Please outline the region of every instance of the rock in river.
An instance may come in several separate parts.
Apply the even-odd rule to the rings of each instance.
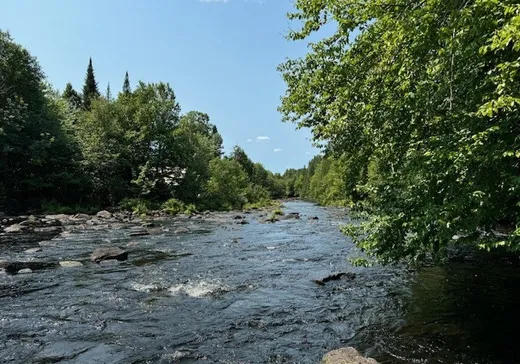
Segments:
[[[344,272],[340,273],[332,274],[328,276],[321,279],[314,280],[315,283],[319,285],[323,285],[327,282],[330,281],[343,279],[346,280],[351,280],[355,279],[356,275],[355,273],[349,272]]]
[[[374,359],[368,358],[363,357],[355,348],[349,347],[341,348],[337,350],[332,351],[324,355],[320,363],[321,364],[378,364]]]
[[[128,253],[120,248],[114,247],[103,247],[95,249],[91,256],[91,261],[97,263],[107,260],[114,260],[123,261],[128,259]]]
[[[13,224],[13,225],[6,227],[4,230],[5,233],[20,233],[25,230],[28,230],[28,228],[19,224]]]
[[[20,274],[24,274],[33,273],[33,271],[29,268],[24,268],[20,270],[16,273]]]
[[[112,214],[109,212],[105,210],[101,211],[99,211],[96,215],[96,217],[104,219],[108,219],[112,218]]]
[[[83,265],[81,262],[77,261],[61,261],[60,260],[59,265],[64,268],[78,267],[82,267]]]

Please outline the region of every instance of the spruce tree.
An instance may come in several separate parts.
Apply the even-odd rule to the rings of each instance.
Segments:
[[[131,89],[130,84],[128,72],[126,72],[122,90],[123,94],[127,95],[131,93]]]
[[[85,109],[89,110],[91,105],[92,98],[96,98],[100,96],[97,83],[96,81],[92,64],[92,59],[90,58],[84,85],[83,88],[83,105]]]
[[[110,87],[110,83],[108,83],[106,91],[106,98],[109,102],[110,101],[112,100],[112,96]]]
[[[69,81],[66,86],[64,91],[62,95],[63,98],[68,101],[69,105],[70,105],[75,108],[80,108],[82,104],[82,100],[80,95],[75,91],[71,83]]]

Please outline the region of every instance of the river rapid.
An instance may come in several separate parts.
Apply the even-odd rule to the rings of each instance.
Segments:
[[[427,268],[415,273],[403,266],[359,268],[351,265],[347,258],[360,256],[360,252],[338,229],[349,218],[345,210],[319,207],[306,202],[287,202],[283,212],[299,212],[302,218],[261,224],[261,211],[245,215],[248,224],[236,224],[235,213],[217,213],[201,218],[177,218],[158,221],[150,236],[130,237],[131,225],[100,228],[93,226],[69,230],[50,240],[0,243],[0,260],[32,260],[45,261],[80,260],[84,267],[42,269],[29,274],[0,274],[0,363],[6,363],[232,363],[317,363],[326,352],[344,346],[353,346],[382,363],[493,363],[520,363],[516,337],[520,322],[518,304],[520,275],[517,268],[504,264],[453,263],[441,268]],[[89,263],[90,253],[99,246],[119,246],[129,252],[128,261],[97,264]],[[337,272],[353,272],[357,276],[352,280],[329,281],[322,286],[312,281]],[[40,246],[41,251],[29,254],[24,250]]]

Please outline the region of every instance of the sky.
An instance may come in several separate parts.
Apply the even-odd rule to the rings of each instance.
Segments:
[[[284,38],[291,26],[285,14],[293,10],[292,0],[155,0],[151,1],[107,0],[74,1],[66,0],[1,0],[0,29],[9,31],[16,42],[27,48],[38,60],[49,81],[55,88],[62,90],[69,81],[77,91],[81,91],[89,58],[92,57],[96,78],[102,93],[109,82],[113,94],[121,89],[125,72],[129,72],[131,84],[135,85],[139,79],[145,82],[168,82],[172,85],[183,112],[195,110],[207,113],[222,135],[226,153],[235,145],[242,146],[253,161],[260,162],[272,172],[282,172],[288,168],[301,168],[319,151],[312,147],[310,130],[296,130],[296,124],[282,123],[277,108],[286,87],[276,67],[286,59],[303,56],[307,51],[307,42],[291,42]]]

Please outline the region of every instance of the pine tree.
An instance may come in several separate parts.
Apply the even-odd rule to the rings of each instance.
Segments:
[[[66,86],[64,92],[63,91],[62,97],[70,103],[68,104],[72,106],[75,108],[80,108],[82,104],[82,100],[80,95],[75,91],[71,83],[69,81]]]
[[[96,81],[92,64],[92,59],[90,58],[84,85],[83,88],[83,105],[85,109],[89,110],[91,105],[92,98],[96,98],[100,96],[97,83]]]
[[[131,93],[131,89],[130,84],[128,72],[126,72],[122,90],[123,94],[127,95]]]
[[[112,96],[110,87],[110,83],[108,83],[106,91],[106,98],[109,102],[110,101],[112,100]]]

